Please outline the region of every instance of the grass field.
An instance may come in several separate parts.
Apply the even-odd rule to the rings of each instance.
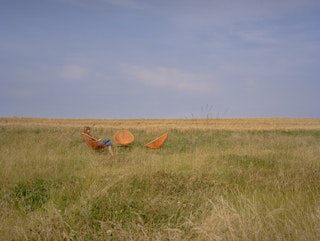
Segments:
[[[292,119],[288,118],[246,119],[176,119],[154,120],[142,119],[122,120],[76,119],[0,118],[1,135],[0,140],[0,240],[258,240],[320,240],[320,119]],[[98,138],[111,137],[118,129],[128,129],[134,134],[135,140],[129,148],[115,147],[117,154],[111,157],[107,151],[93,151],[87,147],[80,134],[83,127],[88,125],[93,128],[92,135]],[[167,131],[170,135],[160,150],[145,149],[144,144]]]

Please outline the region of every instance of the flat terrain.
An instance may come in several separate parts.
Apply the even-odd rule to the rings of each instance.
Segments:
[[[70,128],[70,127],[82,129],[84,125],[93,126],[99,128],[121,129],[121,128],[145,130],[163,129],[168,130],[172,129],[187,130],[300,130],[320,130],[320,119],[314,118],[242,118],[220,119],[209,118],[205,119],[52,119],[30,118],[0,118],[0,125],[3,127],[19,127],[34,128],[45,127],[43,128],[53,127],[57,128],[61,127]]]
[[[0,118],[1,135],[0,140],[0,240],[269,240],[320,240],[320,119],[271,118],[243,119],[130,119],[121,120],[107,119],[51,119],[29,118]],[[84,126],[92,126],[92,135],[98,138],[111,138],[117,155],[111,157],[107,150],[98,151],[90,150],[80,135]],[[113,140],[114,133],[121,129],[130,130],[136,138],[129,148],[119,147]],[[144,144],[164,133],[168,132],[169,136],[161,149],[153,150],[145,148]]]

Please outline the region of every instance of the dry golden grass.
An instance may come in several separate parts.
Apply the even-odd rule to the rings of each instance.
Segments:
[[[2,133],[0,140],[0,240],[179,240],[228,241],[257,240],[261,241],[278,240],[320,240],[320,119],[290,119],[283,118],[249,119],[203,119],[125,120],[0,118],[0,126]],[[111,137],[118,129],[129,129],[136,137],[130,148],[116,147],[117,154],[111,157],[108,152],[96,152],[87,147],[80,134],[84,126],[93,126],[93,135],[99,137]],[[144,144],[163,133],[169,131],[169,136],[161,150],[144,149]]]

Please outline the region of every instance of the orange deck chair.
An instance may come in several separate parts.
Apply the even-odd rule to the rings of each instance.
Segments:
[[[89,147],[95,150],[98,149],[100,149],[106,147],[106,144],[98,140],[87,134],[83,132],[84,133],[81,133],[82,136]]]
[[[117,142],[120,146],[125,147],[126,147],[131,143],[134,141],[134,136],[130,131],[126,130],[120,130],[115,133],[114,138],[115,142]]]
[[[168,133],[166,133],[164,134],[150,142],[146,144],[145,143],[145,147],[153,149],[157,149],[162,147],[163,143],[164,143],[168,136]]]

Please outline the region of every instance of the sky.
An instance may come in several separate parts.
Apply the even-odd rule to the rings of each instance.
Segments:
[[[88,118],[230,118],[263,117],[301,117],[320,118],[320,1],[314,0],[104,0],[0,0],[0,117]]]

